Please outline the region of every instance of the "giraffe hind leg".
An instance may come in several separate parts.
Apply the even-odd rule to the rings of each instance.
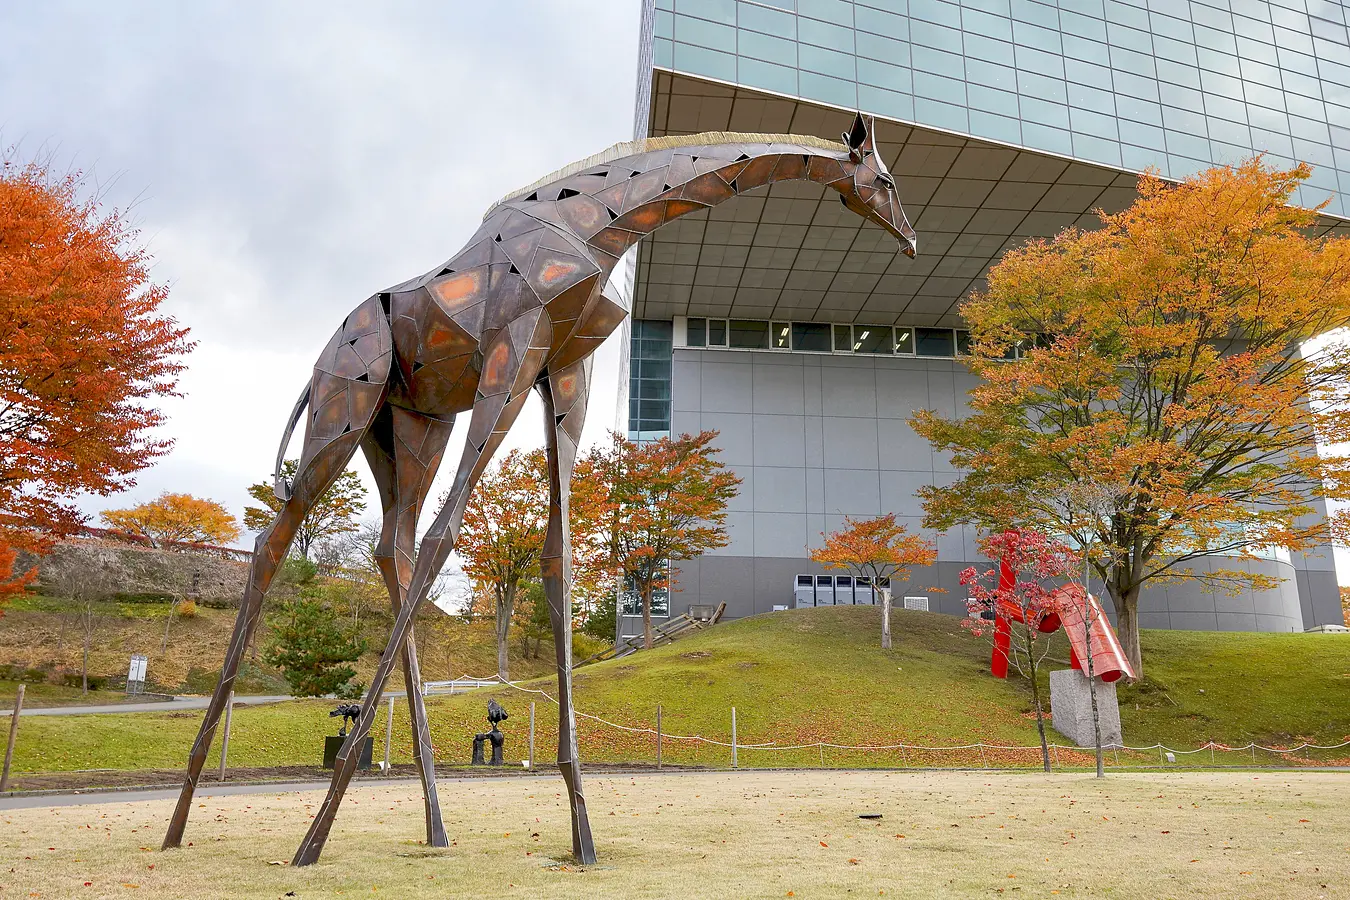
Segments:
[[[363,445],[379,490],[384,515],[381,534],[374,557],[388,590],[393,613],[397,615],[404,600],[412,568],[412,553],[418,516],[451,432],[453,421],[441,421],[398,407],[388,406]],[[439,805],[429,725],[422,696],[415,636],[411,630],[403,651],[403,671],[414,741],[414,759],[423,785],[427,842],[432,847],[446,847],[448,842]]]
[[[549,509],[541,568],[554,639],[557,668],[559,716],[558,765],[568,790],[572,824],[573,854],[580,864],[595,864],[596,856],[581,779],[572,684],[571,552],[568,519],[571,477],[586,411],[590,361],[589,357],[560,370],[537,385],[544,403],[546,448],[549,476]]]
[[[315,368],[310,391],[311,404],[304,447],[292,492],[274,521],[257,538],[248,579],[219,680],[191,750],[185,780],[163,844],[163,850],[180,846],[195,789],[245,651],[260,619],[263,598],[300,525],[316,501],[342,473],[385,400],[392,353],[391,333],[376,297],[358,307],[328,345]]]

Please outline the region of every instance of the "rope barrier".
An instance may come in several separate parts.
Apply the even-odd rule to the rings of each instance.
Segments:
[[[754,744],[735,743],[738,750],[784,751],[824,749],[859,751],[909,751],[936,752],[974,750],[1019,751],[1040,751],[1040,745],[1004,745],[981,742],[959,745],[929,746],[904,743],[882,744],[841,744],[824,741],[784,745],[773,742]],[[1350,739],[1339,744],[1323,745],[1304,743],[1294,748],[1274,748],[1252,743],[1242,746],[1230,746],[1210,741],[1198,748],[1190,750],[1175,749],[1159,743],[1143,746],[1116,744],[1103,744],[1103,750],[1170,753],[1178,755],[1191,755],[1207,751],[1252,752],[1259,750],[1276,754],[1287,754],[1310,750],[1337,750],[1350,747]],[[657,735],[656,730],[650,727],[627,726],[574,709],[574,715],[627,733]],[[556,705],[558,701],[548,692],[491,676],[475,680],[493,682],[525,693],[538,694]],[[696,735],[676,735],[662,731],[661,739],[696,742],[730,749],[731,743]],[[1096,749],[1053,743],[1047,745],[1058,756],[1058,750],[1084,751]]]

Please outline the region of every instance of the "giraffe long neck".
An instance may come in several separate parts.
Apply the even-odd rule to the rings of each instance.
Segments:
[[[679,217],[715,206],[745,192],[778,181],[807,180],[826,185],[845,185],[854,173],[846,151],[784,143],[736,144],[694,145],[651,151],[597,165],[546,187],[530,197],[537,211],[567,227],[600,255],[616,259],[643,237]]]

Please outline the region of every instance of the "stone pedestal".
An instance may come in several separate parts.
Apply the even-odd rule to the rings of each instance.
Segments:
[[[1080,747],[1095,747],[1090,689],[1087,677],[1078,669],[1065,669],[1050,672],[1052,722],[1055,729],[1073,741]],[[1123,743],[1115,684],[1098,681],[1096,689],[1099,725],[1103,747]]]

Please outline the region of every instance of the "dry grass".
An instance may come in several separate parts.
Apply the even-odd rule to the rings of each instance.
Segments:
[[[442,783],[442,797],[453,847],[442,851],[421,847],[421,796],[414,786],[356,787],[350,794],[320,865],[299,870],[270,862],[289,859],[319,799],[319,793],[204,798],[186,835],[196,845],[169,853],[156,852],[171,805],[165,801],[0,812],[0,897],[305,897],[346,895],[409,897],[841,897],[847,895],[928,898],[998,895],[1147,898],[1350,898],[1350,778],[1332,773],[1119,775],[1100,783],[1080,775],[1035,776],[970,773],[763,773],[593,778],[587,784],[601,864],[583,869],[565,862],[570,832],[559,780],[551,778]],[[857,819],[862,812],[884,813],[877,823]]]

